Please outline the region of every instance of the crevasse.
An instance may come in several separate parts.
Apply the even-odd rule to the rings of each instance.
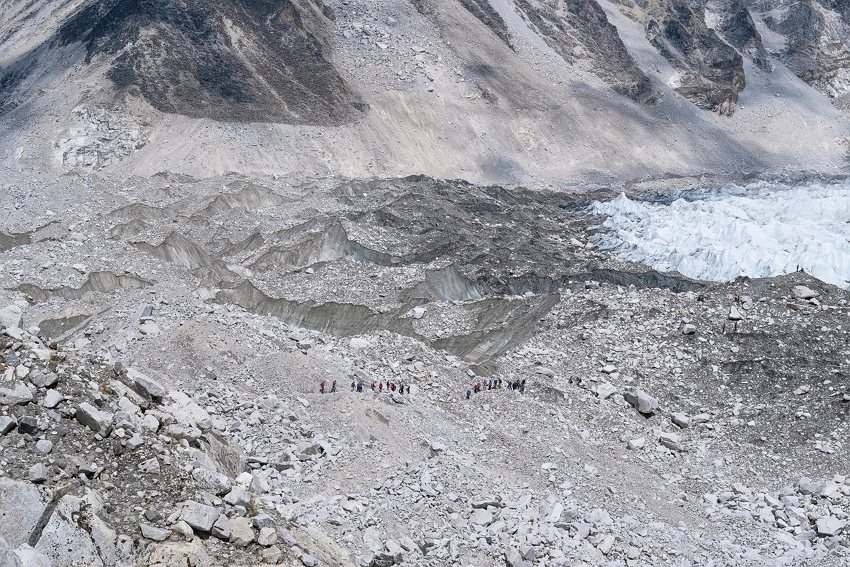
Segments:
[[[771,277],[794,271],[800,266],[819,279],[843,288],[850,288],[850,182],[838,185],[795,187],[765,183],[746,187],[732,185],[707,193],[687,195],[668,204],[629,200],[624,193],[610,201],[592,203],[589,212],[607,217],[592,242],[603,249],[613,251],[622,260],[640,262],[662,271],[677,271],[689,277],[702,280],[727,281],[742,275],[753,277]]]

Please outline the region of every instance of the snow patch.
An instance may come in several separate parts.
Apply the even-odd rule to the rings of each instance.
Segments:
[[[689,194],[668,204],[629,200],[624,194],[611,201],[592,203],[590,213],[608,216],[592,241],[602,249],[614,251],[623,260],[644,263],[660,271],[677,271],[696,280],[728,281],[742,275],[752,277],[771,277],[794,271],[800,266],[818,279],[846,289],[850,287],[850,183],[827,186],[788,187],[781,184],[762,183],[743,187],[732,185],[706,193]]]

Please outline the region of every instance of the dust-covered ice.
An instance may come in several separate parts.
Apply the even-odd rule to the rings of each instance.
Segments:
[[[692,278],[725,282],[739,276],[770,277],[794,271],[799,266],[819,279],[844,288],[850,288],[850,183],[796,187],[762,183],[745,187],[732,185],[706,193],[692,193],[670,203],[658,203],[630,200],[624,193],[612,201],[592,203],[591,213],[607,216],[594,240],[601,248],[614,251],[623,260],[642,262],[662,271],[677,271]]]

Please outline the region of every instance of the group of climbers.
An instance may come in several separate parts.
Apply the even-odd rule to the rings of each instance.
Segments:
[[[472,388],[466,392],[466,398],[469,399],[473,393],[479,393],[484,390],[502,389],[503,386],[501,378],[476,383]],[[524,378],[523,380],[509,381],[507,383],[507,389],[512,390],[517,390],[521,393],[525,394],[526,381]]]

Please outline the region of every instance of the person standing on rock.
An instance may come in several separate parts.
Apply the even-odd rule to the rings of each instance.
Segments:
[[[357,384],[357,392],[362,392],[362,389],[363,385],[362,381],[359,381]]]
[[[724,322],[722,325],[722,333],[725,334],[726,329],[726,325]]]
[[[356,387],[356,381],[352,381],[351,386],[351,391],[354,391]]]
[[[320,385],[320,393],[323,394],[325,393],[325,381],[322,381]]]
[[[466,393],[466,399],[469,400],[471,395],[471,391],[469,390],[467,390]]]
[[[381,393],[383,389],[383,383],[381,380],[378,387],[379,393]]]
[[[331,389],[331,393],[337,392],[336,391],[336,384],[337,384],[336,380],[333,380]]]
[[[523,379],[520,386],[520,391],[523,395],[525,393],[526,381],[527,380]]]

